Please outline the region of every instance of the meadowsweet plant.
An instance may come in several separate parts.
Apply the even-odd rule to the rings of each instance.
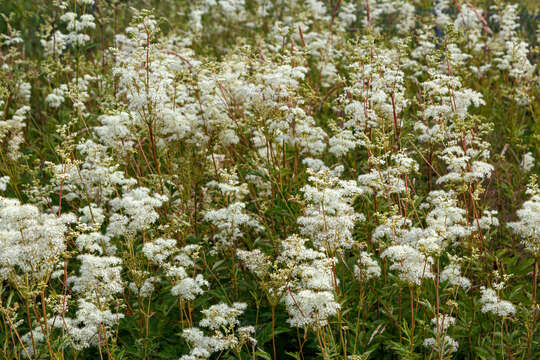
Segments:
[[[177,360],[246,359],[524,359],[540,359],[540,307],[538,301],[540,249],[540,191],[538,183],[540,148],[539,8],[532,0],[416,0],[40,0],[0,1],[0,357],[4,359],[172,359]]]

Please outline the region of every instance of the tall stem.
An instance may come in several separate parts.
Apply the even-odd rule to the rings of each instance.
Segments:
[[[410,297],[411,317],[411,331],[409,343],[409,351],[411,355],[413,352],[414,344],[414,340],[415,320],[416,320],[414,308],[414,298],[413,287],[411,286],[409,287],[410,293]]]
[[[536,310],[537,289],[538,267],[538,257],[537,257],[534,264],[533,271],[532,295],[531,300],[531,310],[533,314],[531,325],[528,331],[527,346],[527,358],[530,359],[530,355],[532,344],[532,338],[536,322],[537,308]]]
[[[321,351],[322,355],[324,360],[326,360],[326,352],[321,339],[320,333],[320,329],[317,329],[317,337]]]
[[[276,360],[277,358],[276,348],[275,339],[275,305],[272,305],[271,309],[272,315],[272,337],[273,355],[273,359]]]

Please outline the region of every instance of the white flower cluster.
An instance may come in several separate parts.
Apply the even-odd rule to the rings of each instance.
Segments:
[[[455,116],[459,119],[465,119],[468,115],[468,110],[470,106],[478,107],[485,104],[481,94],[475,91],[463,87],[461,82],[458,77],[442,73],[438,71],[431,70],[428,72],[430,79],[423,82],[421,85],[430,102],[420,114],[423,121],[416,121],[415,128],[420,134],[418,138],[419,142],[432,143],[438,143],[446,141],[455,137],[452,128],[455,122]],[[473,141],[476,137],[469,135],[465,141]],[[459,140],[463,137],[457,137]],[[466,147],[463,152],[467,151]],[[456,150],[448,150],[455,152]]]
[[[457,182],[462,181],[469,183],[478,182],[489,178],[494,169],[493,166],[485,161],[489,158],[489,152],[486,150],[479,150],[469,146],[464,152],[463,147],[455,145],[451,145],[443,150],[441,158],[447,165],[449,173],[437,179],[437,183],[443,183],[453,181]]]
[[[379,33],[383,30],[383,20],[391,16],[397,17],[397,28],[400,34],[407,34],[415,24],[414,7],[408,1],[393,1],[385,0],[381,1],[373,0],[367,0],[366,5],[369,9],[369,15],[362,18],[363,26],[374,30],[374,32]]]
[[[244,235],[242,228],[251,228],[256,231],[262,230],[262,227],[257,220],[248,214],[245,210],[246,204],[242,202],[236,202],[226,207],[216,210],[210,210],[205,215],[205,220],[213,224],[219,232],[213,237],[224,245],[230,245],[235,243],[235,241]]]
[[[126,111],[101,117],[102,127],[97,133],[107,144],[117,143],[116,148],[124,148],[132,141],[140,141],[140,133],[147,133],[156,147],[166,146],[167,142],[185,138],[191,135],[202,135],[204,122],[198,115],[200,107],[190,90],[184,83],[177,84],[176,79],[179,72],[198,65],[196,61],[188,59],[192,51],[187,48],[180,52],[185,55],[178,57],[177,53],[161,45],[154,44],[153,38],[157,32],[156,20],[149,15],[139,19],[136,25],[125,29],[125,34],[116,35],[117,47],[114,51],[118,60],[112,71],[118,79],[117,99],[122,102],[126,102]],[[193,139],[193,143],[205,144],[208,139]],[[121,135],[116,138],[114,134]],[[111,135],[110,130],[115,131]]]
[[[65,100],[65,96],[68,90],[68,88],[66,84],[62,84],[57,88],[53,89],[53,90],[45,99],[46,103],[52,108],[56,108],[60,107]]]
[[[528,105],[535,99],[530,96],[530,87],[535,85],[535,79],[534,74],[538,64],[531,64],[529,57],[529,44],[518,37],[517,30],[519,27],[518,8],[518,4],[507,4],[504,9],[500,9],[500,15],[495,15],[493,20],[497,21],[501,28],[492,46],[494,48],[496,56],[494,61],[498,69],[508,72],[508,76],[516,81],[516,85],[514,88],[514,98],[517,104],[524,106]]]
[[[443,282],[448,282],[449,285],[463,288],[464,290],[468,290],[472,284],[469,279],[461,275],[461,271],[459,263],[455,262],[451,262],[450,264],[445,267],[442,271],[440,275],[440,280]]]
[[[332,253],[341,248],[350,248],[353,243],[352,231],[357,222],[364,220],[364,216],[355,212],[352,204],[356,196],[363,193],[354,180],[341,180],[329,171],[322,170],[308,177],[311,184],[306,185],[301,189],[308,204],[304,215],[296,219],[301,228],[301,233],[313,240],[315,246],[325,248]]]
[[[114,307],[118,311],[118,299],[124,292],[124,282],[121,275],[122,269],[122,259],[116,256],[98,256],[90,254],[81,254],[77,258],[81,263],[78,276],[72,276],[68,278],[68,283],[72,285],[72,291],[80,296],[74,319],[62,314],[62,319],[57,319],[56,327],[65,328],[68,340],[75,349],[81,349],[101,344],[113,335],[113,328],[124,316],[121,312],[111,312],[110,306]]]
[[[365,146],[366,133],[369,128],[383,128],[387,126],[394,127],[398,134],[402,126],[401,112],[410,104],[405,95],[404,80],[405,74],[398,65],[399,52],[376,48],[377,54],[368,62],[357,62],[347,65],[350,71],[351,85],[345,87],[339,98],[340,102],[339,108],[344,113],[343,125],[338,128],[335,135],[330,138],[330,152],[337,156],[342,156],[358,146]],[[373,43],[363,40],[358,50],[365,56],[374,51]]]
[[[206,336],[200,328],[189,328],[184,330],[182,334],[186,341],[193,346],[189,355],[182,356],[179,360],[199,360],[208,359],[213,353],[223,351],[229,349],[239,349],[245,345],[255,345],[256,341],[252,336],[255,330],[253,326],[246,326],[240,327],[238,317],[242,315],[247,306],[245,303],[234,303],[230,306],[226,304],[222,303],[217,305],[213,305],[207,309],[202,310],[204,317],[199,323],[200,327],[206,328],[212,332],[211,336]]]
[[[72,318],[58,314],[47,320],[47,326],[51,329],[64,329],[66,342],[76,350],[80,351],[91,346],[96,346],[105,342],[107,338],[111,336],[113,329],[125,315],[118,313],[114,313],[109,310],[102,310],[94,304],[83,299],[79,299],[77,304],[76,317]],[[44,327],[38,326],[31,331],[21,337],[22,342],[27,346],[23,355],[35,356],[33,343],[45,341]]]
[[[403,152],[395,154],[390,153],[377,157],[374,156],[369,160],[376,165],[367,174],[363,174],[358,177],[358,182],[363,190],[368,193],[376,193],[377,196],[382,197],[392,194],[406,193],[410,191],[409,186],[406,182],[406,178],[410,174],[417,172],[419,168],[418,163]]]
[[[164,269],[164,275],[168,278],[172,285],[171,291],[172,295],[180,297],[185,300],[192,301],[199,295],[204,293],[203,288],[210,286],[201,273],[194,276],[189,276],[188,272],[189,268],[194,268],[198,255],[199,246],[195,245],[188,245],[178,249],[176,240],[159,238],[153,241],[145,243],[142,250],[147,259],[148,259]]]
[[[18,200],[0,197],[0,249],[0,279],[5,280],[9,279],[17,283],[23,279],[25,283],[29,281],[28,285],[36,286],[42,282],[47,283],[49,278],[62,257],[63,253],[66,249],[66,234],[68,230],[68,225],[76,220],[72,214],[64,214],[60,216],[42,213],[36,206],[28,204],[21,204]]]
[[[431,265],[433,264],[433,259],[414,248],[408,245],[395,245],[387,248],[381,255],[382,258],[388,258],[393,262],[390,266],[390,270],[396,270],[400,279],[408,284],[420,286],[424,279],[435,277],[431,269]]]
[[[366,281],[375,278],[380,277],[381,273],[381,269],[377,261],[373,259],[371,255],[367,251],[362,251],[359,256],[358,265],[355,265],[354,270],[355,274],[358,279],[362,281]]]
[[[457,352],[459,347],[459,343],[448,335],[443,335],[439,340],[437,344],[437,339],[432,337],[424,339],[423,345],[426,347],[435,349],[438,353],[442,353],[445,356],[452,353]]]
[[[86,30],[95,28],[94,17],[90,14],[84,14],[79,16],[78,14],[71,12],[65,12],[59,19],[66,24],[66,28],[68,32],[65,38],[66,42],[66,45],[74,44],[80,46],[85,44],[90,41],[90,36],[86,34]]]
[[[26,105],[23,105],[16,109],[11,117],[0,110],[0,121],[0,141],[2,144],[6,144],[6,149],[1,151],[5,152],[5,157],[12,160],[15,160],[21,157],[20,147],[24,140],[23,131],[26,126],[26,118],[30,110],[30,106]],[[0,98],[0,108],[1,108],[6,106],[6,102]]]
[[[77,13],[69,11],[60,16],[60,21],[65,24],[67,33],[65,33],[60,30],[55,30],[55,32],[46,37],[46,36],[41,39],[41,44],[44,49],[47,56],[60,56],[70,45],[75,46],[82,46],[88,43],[91,39],[88,33],[89,30],[95,29],[95,19],[93,15],[89,14],[84,14],[78,15]]]
[[[521,209],[517,211],[517,215],[520,221],[509,223],[508,225],[514,232],[522,238],[522,243],[528,251],[529,251],[536,257],[540,257],[540,190],[535,179],[530,184],[526,192],[530,197],[530,199],[524,202]]]
[[[121,266],[122,260],[115,256],[97,256],[89,254],[78,255],[78,259],[81,263],[79,272],[79,276],[70,277],[69,280],[72,284],[72,288],[74,292],[82,294],[91,298],[100,299],[107,298],[113,295],[122,293],[124,285],[121,276],[122,267]]]
[[[114,163],[112,157],[108,155],[106,147],[91,140],[87,140],[77,145],[77,149],[85,159],[80,166],[76,163],[50,164],[54,175],[52,182],[56,185],[55,192],[62,192],[64,201],[72,201],[76,199],[84,199],[101,206],[116,196],[122,190],[127,192],[136,185],[137,181],[126,177],[123,171],[118,170],[119,165]]]
[[[249,270],[254,274],[260,278],[264,278],[265,276],[269,274],[269,270],[271,266],[271,263],[268,256],[262,252],[258,249],[250,251],[239,249],[236,252],[236,254],[242,263],[244,263]]]
[[[136,232],[145,230],[158,219],[159,214],[154,210],[163,204],[168,199],[167,196],[158,194],[150,195],[150,190],[144,187],[140,187],[123,194],[122,198],[116,198],[110,201],[111,206],[113,211],[118,212],[111,216],[107,231],[112,235],[132,234]]]
[[[515,306],[510,302],[505,300],[501,300],[498,296],[496,291],[490,288],[486,288],[482,286],[481,291],[481,295],[480,302],[483,306],[482,307],[482,313],[490,313],[504,318],[505,317],[515,314],[516,310]]]
[[[527,172],[529,172],[534,168],[536,164],[536,160],[532,153],[533,152],[528,152],[524,154],[523,155],[521,165],[522,169]]]
[[[456,322],[455,318],[447,314],[440,314],[431,320],[431,323],[434,325],[433,332],[436,336],[434,337],[424,339],[423,346],[431,348],[441,355],[446,356],[457,351],[459,347],[459,343],[451,337],[447,335],[449,327],[454,326]]]
[[[284,298],[283,299],[290,317],[288,321],[292,326],[306,328],[319,328],[325,326],[328,322],[328,318],[335,315],[340,308],[340,304],[336,302],[334,295],[336,280],[333,274],[335,259],[327,258],[323,253],[306,247],[306,239],[293,235],[282,241],[282,249],[278,261],[284,264],[292,270],[291,277],[283,287]]]
[[[432,269],[433,259],[439,257],[446,252],[449,246],[458,244],[460,239],[465,239],[475,232],[483,231],[498,225],[498,220],[494,216],[496,212],[486,211],[482,217],[470,224],[466,217],[466,211],[458,206],[456,195],[453,191],[436,190],[429,193],[425,203],[421,204],[420,209],[430,209],[425,218],[426,227],[411,227],[412,221],[399,215],[394,215],[386,218],[384,223],[377,227],[372,236],[373,240],[382,244],[384,238],[389,239],[391,243],[380,256],[392,258],[393,263],[390,268],[397,270],[401,279],[411,284],[420,285],[423,278],[433,278],[434,274]],[[452,255],[448,254],[454,261],[441,272],[441,280],[445,281],[454,286],[460,286],[467,290],[470,286],[470,281],[461,275],[459,265]]]
[[[4,177],[0,177],[0,191],[5,191],[10,180],[9,176],[2,176]]]

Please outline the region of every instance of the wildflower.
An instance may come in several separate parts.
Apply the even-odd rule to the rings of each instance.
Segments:
[[[143,252],[148,259],[158,264],[162,265],[176,250],[176,240],[172,239],[165,239],[159,238],[151,242],[148,242],[143,245]]]
[[[502,300],[498,297],[496,292],[492,289],[481,286],[481,296],[480,301],[482,305],[482,313],[488,313],[488,312],[501,317],[506,317],[515,314],[516,310],[514,305],[508,301]]]
[[[116,214],[117,216],[108,226],[113,230],[116,223],[121,222],[127,231],[134,232],[147,229],[151,224],[157,220],[159,216],[154,208],[159,207],[168,199],[167,196],[158,194],[151,196],[149,188],[140,187],[126,193],[120,198],[116,198],[110,201],[113,211],[117,211],[122,208],[125,215]],[[118,231],[111,233],[117,235],[121,235]]]
[[[344,181],[327,171],[320,171],[313,174],[309,179],[313,185],[306,185],[301,189],[304,193],[304,197],[309,203],[304,216],[299,217],[297,221],[302,226],[301,231],[303,235],[312,237],[316,246],[323,246],[332,251],[341,247],[350,248],[352,244],[352,233],[355,223],[364,219],[363,215],[356,213],[351,205],[355,196],[362,193],[362,190],[358,187],[354,181]]]
[[[361,280],[369,280],[373,278],[379,277],[381,274],[381,269],[379,265],[371,256],[368,252],[362,251],[359,256],[358,265],[355,265],[354,270],[356,277]]]
[[[5,191],[10,180],[9,176],[2,176],[4,177],[0,177],[0,191]]]
[[[437,345],[437,340],[434,338],[426,338],[422,344],[426,347],[435,349],[438,352],[445,354],[457,352],[459,346],[458,342],[449,336],[445,335],[439,339],[440,345]]]
[[[523,204],[521,209],[517,211],[518,221],[507,224],[514,232],[522,238],[522,243],[528,251],[537,257],[540,255],[540,191],[535,177],[533,177],[526,192],[531,197]]]
[[[18,277],[26,278],[32,283],[36,284],[47,279],[49,274],[53,272],[56,264],[60,261],[62,253],[66,250],[66,234],[69,230],[67,225],[75,221],[75,217],[69,213],[59,216],[43,213],[35,206],[28,204],[22,204],[17,200],[0,197],[0,246],[3,250],[0,254],[0,278],[6,279],[10,277],[17,282]]]
[[[431,270],[431,265],[433,261],[431,257],[426,256],[419,251],[408,245],[395,245],[387,248],[381,255],[382,258],[389,258],[393,261],[389,269],[398,271],[400,279],[412,285],[420,285],[423,279],[431,278],[435,277]]]
[[[270,263],[268,257],[264,254],[258,249],[251,251],[247,251],[238,249],[236,253],[239,258],[247,267],[250,271],[256,275],[261,278],[268,274]]]
[[[176,285],[172,287],[171,291],[172,295],[179,296],[187,300],[191,301],[195,299],[197,295],[200,295],[204,293],[203,287],[208,287],[209,283],[204,278],[201,274],[197,274],[194,278],[186,277],[180,280]]]
[[[242,227],[252,228],[256,231],[262,230],[262,228],[258,221],[245,212],[244,210],[246,206],[244,202],[235,202],[227,207],[217,210],[211,210],[206,213],[205,220],[213,224],[218,229],[218,233],[213,237],[224,245],[232,244],[237,239],[244,235]]]
[[[528,152],[523,155],[523,156],[521,164],[522,169],[526,172],[530,172],[531,170],[535,165],[536,161],[534,157],[531,152]]]
[[[245,343],[255,345],[256,341],[251,336],[254,332],[254,328],[251,326],[240,327],[238,317],[243,314],[246,307],[246,303],[234,303],[230,306],[223,303],[214,305],[202,311],[204,316],[199,325],[212,331],[212,335],[208,336],[199,328],[189,328],[184,330],[182,335],[188,343],[193,345],[189,355],[182,356],[179,360],[208,359],[212,353],[222,351],[229,349],[240,349]]]
[[[465,277],[461,276],[461,272],[459,264],[454,262],[445,267],[442,271],[440,275],[440,280],[443,282],[448,282],[449,285],[462,287],[464,290],[468,290],[470,288],[471,284],[470,280]]]

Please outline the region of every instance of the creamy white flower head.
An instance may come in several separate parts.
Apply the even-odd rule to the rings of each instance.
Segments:
[[[31,109],[29,105],[24,105],[16,108],[11,117],[7,114],[3,115],[3,111],[0,111],[0,115],[3,116],[3,120],[0,120],[0,140],[8,146],[4,146],[3,155],[7,158],[14,160],[19,159],[21,155],[20,149],[21,145],[24,141],[24,136],[23,131],[26,126],[26,118]],[[2,100],[0,100],[0,104],[4,104]]]
[[[87,298],[82,298],[77,301],[77,308],[74,319],[65,315],[62,316],[62,321],[58,321],[57,316],[48,319],[48,325],[51,329],[55,328],[62,329],[65,333],[65,338],[68,344],[76,350],[79,351],[92,346],[96,346],[112,336],[113,334],[113,329],[124,316],[124,314],[111,312],[109,309],[103,308],[103,303],[99,307]],[[32,344],[35,342],[44,342],[45,338],[43,331],[43,327],[38,326],[30,332],[21,337],[30,356],[34,355],[33,350],[34,348]]]
[[[124,215],[121,221],[125,223],[127,218],[127,222],[125,225],[126,230],[132,233],[143,230],[145,230],[158,219],[159,215],[155,210],[155,208],[162,206],[163,202],[168,200],[167,196],[158,194],[150,195],[150,189],[143,187],[139,187],[128,192],[117,198],[109,201],[113,211],[119,211],[121,208]]]
[[[530,199],[524,202],[521,209],[517,210],[518,221],[507,224],[514,232],[522,238],[522,243],[528,251],[529,251],[535,256],[540,255],[540,190],[536,182],[536,178],[533,178],[527,189],[526,193],[530,195]]]
[[[468,148],[465,152],[462,147],[456,145],[452,145],[445,148],[440,157],[446,162],[449,172],[449,173],[436,179],[438,184],[450,182],[461,182],[472,183],[479,182],[490,177],[495,168],[492,165],[482,160],[487,160],[489,157],[489,151],[485,150],[480,151],[473,148]]]
[[[124,287],[124,283],[121,276],[122,266],[122,259],[114,256],[97,256],[89,254],[82,254],[77,257],[81,262],[79,272],[80,276],[73,276],[68,279],[72,286],[73,291],[94,299],[106,297],[122,293]]]
[[[56,108],[60,107],[65,100],[65,96],[68,90],[67,85],[63,84],[59,87],[54,89],[53,90],[45,99],[46,103],[52,108]]]
[[[416,249],[408,245],[395,245],[387,248],[381,255],[382,259],[387,257],[392,260],[391,270],[396,270],[401,280],[413,285],[421,285],[422,280],[435,277],[431,270],[431,266],[433,262],[432,258],[425,255]]]
[[[229,245],[235,242],[236,240],[244,235],[243,228],[250,228],[256,231],[261,231],[262,227],[259,222],[245,211],[246,204],[242,202],[235,202],[227,207],[216,210],[210,210],[205,215],[205,220],[211,223],[216,227],[218,231],[214,238],[224,245]]]
[[[381,224],[374,229],[372,236],[372,240],[377,242],[382,241],[386,238],[392,242],[399,243],[405,243],[409,242],[405,239],[411,238],[406,235],[409,233],[412,221],[400,215],[390,215],[385,218]]]
[[[285,302],[290,316],[288,320],[290,326],[306,328],[317,328],[325,326],[328,322],[328,317],[336,315],[341,305],[335,301],[332,291],[315,291],[307,289],[292,293],[290,292],[285,295]]]
[[[245,344],[250,344],[255,345],[256,341],[252,336],[256,330],[251,326],[238,327],[239,322],[238,318],[246,308],[246,304],[242,303],[234,303],[230,306],[222,303],[223,304],[214,305],[207,309],[202,311],[204,318],[200,321],[199,326],[210,329],[213,335],[207,336],[200,328],[188,328],[183,331],[182,335],[191,346],[191,350],[189,354],[181,357],[180,360],[198,360],[210,358],[212,353],[224,351],[230,349],[238,350]]]
[[[536,160],[533,155],[532,152],[528,152],[523,155],[523,156],[521,164],[522,169],[527,172],[530,172],[531,170],[535,165],[536,164]]]
[[[10,180],[9,176],[2,176],[4,177],[0,177],[0,191],[5,191],[7,187],[8,183],[9,185]]]
[[[372,157],[371,161],[378,166],[372,168],[369,173],[363,174],[358,177],[358,182],[361,189],[368,193],[375,193],[379,196],[383,197],[389,194],[405,193],[410,191],[410,185],[407,185],[404,179],[406,175],[416,172],[419,168],[418,163],[402,151],[396,154],[389,153],[378,157]]]
[[[99,341],[105,341],[104,336],[110,337],[113,334],[111,332],[114,326],[125,316],[120,313],[114,313],[107,309],[102,309],[85,299],[81,299],[77,302],[79,307],[76,313],[76,317],[71,323],[72,326],[68,326],[68,334],[72,337],[72,341],[76,349],[84,348],[93,345],[97,345]],[[103,332],[105,329],[105,335]]]
[[[452,191],[447,191],[437,190],[429,193],[426,199],[426,203],[422,204],[422,208],[431,208],[426,218],[426,223],[428,227],[424,233],[428,236],[435,236],[439,238],[441,251],[447,246],[449,242],[455,241],[460,238],[464,238],[470,235],[475,228],[468,225],[466,217],[466,211],[458,206],[457,195]],[[483,228],[495,222],[496,218],[491,217],[492,213],[488,212],[489,217],[484,218],[480,224],[482,229]]]
[[[172,295],[177,296],[181,296],[182,298],[190,301],[195,300],[196,296],[204,293],[203,287],[208,287],[209,283],[204,278],[201,274],[197,274],[194,278],[187,277],[182,279],[176,285],[172,287],[171,291]]]
[[[482,305],[482,313],[490,313],[502,317],[506,317],[515,314],[516,310],[514,305],[510,302],[505,300],[501,300],[497,295],[496,291],[490,288],[486,288],[482,286],[481,289],[481,296],[480,301]]]
[[[176,240],[172,239],[167,239],[159,238],[151,242],[146,242],[143,246],[142,250],[146,257],[157,264],[162,264],[174,253],[179,250],[176,246]]]
[[[219,175],[221,182],[213,181],[209,182],[206,186],[211,189],[216,188],[220,191],[223,196],[227,197],[231,195],[233,199],[240,201],[249,193],[248,188],[246,183],[240,183],[236,171],[231,170],[219,169]]]
[[[380,277],[381,273],[381,269],[378,263],[372,257],[367,251],[361,251],[358,261],[358,265],[355,265],[354,270],[356,276],[359,280],[364,281],[379,277]]]
[[[440,275],[441,282],[448,282],[449,285],[462,287],[464,290],[468,290],[472,284],[469,279],[461,275],[461,271],[459,263],[455,262],[452,262],[443,269]]]
[[[335,259],[326,257],[324,253],[306,247],[306,239],[293,235],[282,241],[282,249],[278,258],[278,262],[291,272],[289,278],[278,292],[283,295],[281,300],[285,303],[289,316],[288,322],[293,326],[310,328],[324,326],[327,322],[329,316],[335,315],[340,306],[334,299],[334,289],[337,285],[332,274],[332,269],[335,263]]]
[[[18,98],[25,102],[29,102],[30,101],[30,97],[32,94],[32,85],[29,85],[31,84],[24,81],[19,84],[19,91],[17,94],[17,98]]]
[[[356,184],[356,182],[351,180],[341,180],[331,172],[325,170],[312,174],[309,178],[311,184],[306,185],[301,189],[308,204],[304,216],[299,217],[297,221],[301,226],[301,230],[302,234],[313,239],[315,245],[325,247],[330,251],[334,251],[339,248],[350,248],[353,242],[352,233],[354,227],[357,222],[363,220],[364,216],[355,212],[352,203],[357,195],[364,193]]]
[[[331,137],[329,141],[330,149],[329,147],[329,152],[333,154],[337,157],[345,156],[349,151],[357,147],[361,143],[354,136],[352,130],[343,130],[338,132],[335,136]]]
[[[433,348],[436,352],[444,354],[453,353],[457,351],[459,347],[459,343],[448,335],[444,335],[439,338],[439,345],[435,338],[426,338],[423,343],[424,347]]]
[[[116,246],[112,244],[110,237],[99,232],[93,232],[81,234],[77,237],[75,241],[77,248],[81,251],[86,251],[90,253],[113,255],[116,251]]]
[[[434,327],[433,331],[436,333],[439,332],[443,333],[447,331],[449,327],[455,325],[456,321],[457,320],[453,317],[447,314],[440,314],[439,317],[432,318],[431,322]]]
[[[235,325],[239,324],[238,318],[244,311],[247,308],[247,304],[243,303],[233,303],[231,307],[224,303],[222,303],[217,305],[213,305],[209,308],[202,311],[204,318],[199,322],[200,326],[205,327],[211,330],[217,330],[221,328],[228,328]]]
[[[5,279],[10,275],[15,277],[22,276],[31,282],[40,280],[44,282],[48,275],[52,273],[66,248],[66,234],[68,230],[67,224],[75,222],[76,218],[70,214],[65,214],[59,217],[55,215],[42,213],[36,206],[28,204],[21,204],[18,200],[0,197],[0,249],[0,278]]]
[[[133,293],[142,298],[147,298],[151,296],[155,289],[155,283],[159,283],[160,279],[159,277],[147,277],[142,284],[143,285],[138,286],[134,282],[130,282],[129,287],[129,288]]]
[[[83,214],[79,217],[79,221],[91,225],[97,226],[101,226],[101,225],[105,219],[104,210],[100,207],[94,204],[89,205],[84,207],[78,211]]]
[[[133,145],[133,135],[131,129],[133,125],[130,116],[125,112],[121,112],[113,115],[102,115],[97,118],[102,126],[97,126],[94,130],[102,143],[113,148],[119,149],[120,151],[124,151],[128,148]]]
[[[309,157],[307,157],[302,160],[302,164],[306,165],[307,167],[308,168],[315,172],[323,170],[329,171],[328,167],[326,166],[322,160]]]
[[[194,268],[196,260],[198,256],[199,245],[187,245],[182,248],[178,248],[176,240],[172,239],[167,239],[159,238],[151,242],[148,242],[143,245],[143,252],[147,258],[163,269],[165,274],[171,283],[171,294],[190,301],[195,300],[196,297],[204,293],[203,287],[209,287],[209,283],[204,278],[202,274],[198,274],[191,277],[188,272]]]
[[[271,265],[269,257],[258,249],[256,249],[249,251],[238,249],[236,253],[241,262],[244,263],[249,270],[256,275],[261,278],[267,276]]]
[[[323,258],[325,257],[324,253],[315,250],[307,247],[305,245],[308,240],[300,237],[296,235],[291,235],[286,239],[282,241],[281,246],[281,251],[277,261],[279,261],[287,264],[294,265],[307,260],[311,260]]]

